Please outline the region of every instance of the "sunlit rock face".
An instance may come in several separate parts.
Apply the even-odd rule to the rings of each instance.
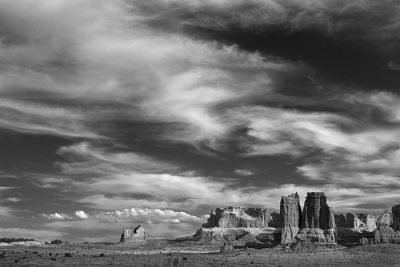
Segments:
[[[257,243],[262,244],[275,245],[279,243],[279,238],[281,234],[280,229],[270,228],[246,228],[242,227],[236,228],[223,228],[216,227],[212,228],[201,228],[194,234],[195,239],[205,241],[229,242],[238,245],[245,245],[250,242],[251,243]]]
[[[251,208],[229,207],[227,208],[218,208],[211,211],[210,216],[193,237],[193,240],[201,240],[205,242],[213,241],[220,242],[228,242],[234,244],[232,245],[250,247],[254,246],[258,247],[271,246],[278,244],[280,240],[281,233],[280,229],[269,227],[269,222],[273,225],[278,225],[279,216],[275,213],[269,214],[266,209],[258,208]]]
[[[369,242],[369,243],[373,241],[374,232],[377,228],[377,224],[378,216],[373,214],[361,213],[347,213],[346,215],[342,214],[335,214],[336,232],[337,242],[353,243],[353,244],[362,242],[364,239],[364,242]]]
[[[378,216],[373,214],[359,213],[348,213],[345,215],[341,214],[337,214],[335,215],[335,219],[336,227],[339,228],[349,228],[359,232],[365,231],[372,232],[376,230],[377,226],[377,224]]]
[[[214,210],[211,211],[210,216],[205,224],[202,225],[203,228],[212,228],[216,227],[221,228],[242,228],[240,227],[249,228],[259,228],[268,227],[268,224],[272,219],[271,215],[267,211],[267,209],[253,208],[227,207],[229,208],[217,208],[214,212]]]
[[[381,226],[392,226],[393,222],[393,218],[392,211],[390,210],[386,210],[385,212],[378,217],[377,224],[378,229]]]
[[[121,237],[120,242],[127,243],[140,242],[144,242],[145,240],[145,233],[144,228],[140,225],[138,225],[135,229],[131,230],[132,229],[124,229],[122,234]]]
[[[280,208],[281,226],[282,224],[281,242],[283,244],[288,244],[293,242],[299,230],[302,220],[301,208],[298,194],[297,193],[284,197],[286,196],[281,197]]]
[[[302,224],[302,228],[299,232],[296,237],[298,240],[305,241],[317,242],[322,243],[328,242],[329,243],[335,243],[335,232],[336,228],[334,215],[333,211],[327,204],[326,197],[323,192],[308,192],[306,198],[303,209]]]

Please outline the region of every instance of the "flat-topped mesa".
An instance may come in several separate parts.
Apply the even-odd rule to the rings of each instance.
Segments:
[[[207,220],[208,221],[201,226],[204,228],[212,228],[216,227],[223,228],[238,228],[242,227],[249,228],[259,228],[268,227],[268,223],[272,220],[272,218],[266,209],[258,208],[249,208],[231,207],[226,208],[217,208],[214,212],[214,210],[211,211],[210,216]]]
[[[140,225],[138,225],[135,229],[131,230],[132,229],[123,229],[123,232],[121,236],[120,242],[127,243],[145,242],[145,233],[144,228]]]
[[[334,215],[333,211],[327,204],[325,193],[321,192],[308,192],[306,198],[303,210],[302,224],[302,228],[296,237],[300,240],[306,240],[314,242],[322,242],[335,243],[335,232],[336,228]]]
[[[288,244],[293,242],[299,230],[300,225],[302,221],[301,209],[299,197],[297,193],[286,196],[281,196],[280,207],[280,219],[282,227],[281,238],[281,244]]]

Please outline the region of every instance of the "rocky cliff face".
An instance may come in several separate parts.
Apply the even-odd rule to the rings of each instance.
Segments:
[[[341,214],[335,215],[335,222],[337,227],[344,228],[350,228],[355,230],[356,231],[360,232],[365,231],[372,232],[377,229],[377,224],[378,216],[374,215],[375,214],[357,213],[359,214],[352,213],[348,213],[345,215]]]
[[[257,228],[268,227],[268,224],[272,219],[271,215],[267,211],[266,209],[256,208],[249,208],[231,207],[226,208],[217,208],[214,212],[214,210],[211,211],[210,216],[205,224],[202,225],[203,228],[212,228],[216,227],[223,228],[238,228],[242,227],[249,228]]]
[[[145,233],[144,228],[140,225],[138,225],[135,229],[131,230],[132,229],[124,229],[122,234],[121,237],[120,242],[144,242],[145,240]]]
[[[392,226],[397,228],[398,229],[398,225],[399,221],[398,220],[400,205],[395,205],[397,206],[393,206],[392,210],[387,210],[378,218],[377,223],[377,228],[374,234],[374,242],[377,243],[400,243],[400,231],[392,228]]]
[[[323,192],[311,192],[307,194],[306,199],[304,205],[302,221],[302,228],[299,232],[296,238],[303,241],[322,242],[335,243],[335,228],[336,228],[334,215],[333,211],[327,204],[326,197]]]
[[[280,209],[280,215],[281,219],[280,219],[282,227],[281,238],[281,243],[284,244],[292,243],[295,239],[300,227],[302,221],[301,208],[298,194],[296,193],[285,197],[286,196],[281,196]]]
[[[385,212],[378,217],[377,222],[377,227],[384,226],[392,226],[393,222],[392,210],[385,210]]]
[[[393,225],[393,229],[396,231],[400,231],[400,204],[392,207],[392,215]]]

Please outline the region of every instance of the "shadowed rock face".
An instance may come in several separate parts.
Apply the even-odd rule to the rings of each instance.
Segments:
[[[286,196],[281,196],[280,209],[280,214],[282,227],[281,242],[283,244],[287,244],[293,242],[299,230],[300,225],[302,221],[300,201],[299,202],[299,197],[297,193],[284,197]]]
[[[304,205],[302,221],[302,228],[296,237],[300,240],[306,240],[314,242],[322,242],[335,243],[335,219],[333,211],[327,204],[326,197],[323,192],[312,192],[307,194],[307,196]]]
[[[378,216],[372,214],[360,213],[357,214],[353,213],[347,213],[345,217],[343,214],[341,214],[335,215],[335,222],[337,227],[344,228],[350,228],[360,232],[361,231],[365,231],[372,232],[377,229],[377,224]]]
[[[241,227],[250,228],[259,228],[268,227],[268,224],[272,219],[271,215],[267,211],[266,209],[256,208],[249,208],[231,207],[222,209],[220,208],[211,211],[210,216],[205,224],[202,225],[203,228],[212,228],[216,227],[223,228],[237,228]]]
[[[327,205],[325,193],[321,192],[312,192],[308,193],[304,204],[303,215],[302,228],[318,228],[323,229],[334,228],[335,226],[334,217],[332,222],[330,216],[331,211],[330,207]]]
[[[121,237],[120,242],[141,242],[145,241],[145,233],[144,228],[140,225],[138,225],[134,230],[126,229],[124,229],[122,234]]]
[[[396,205],[392,207],[392,211],[393,225],[393,229],[396,231],[400,231],[400,205]]]

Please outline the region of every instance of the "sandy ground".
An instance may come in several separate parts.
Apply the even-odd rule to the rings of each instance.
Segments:
[[[15,246],[0,248],[0,266],[46,266],[50,265],[63,266],[104,266],[108,265],[121,266],[252,266],[400,266],[400,245],[392,244],[378,244],[348,248],[337,245],[328,247],[303,247],[292,249],[283,249],[279,246],[274,248],[260,249],[236,249],[232,251],[220,253],[218,244],[191,242],[174,243],[163,240],[154,240],[140,246],[108,244],[82,244],[60,245],[50,245],[33,247]]]

